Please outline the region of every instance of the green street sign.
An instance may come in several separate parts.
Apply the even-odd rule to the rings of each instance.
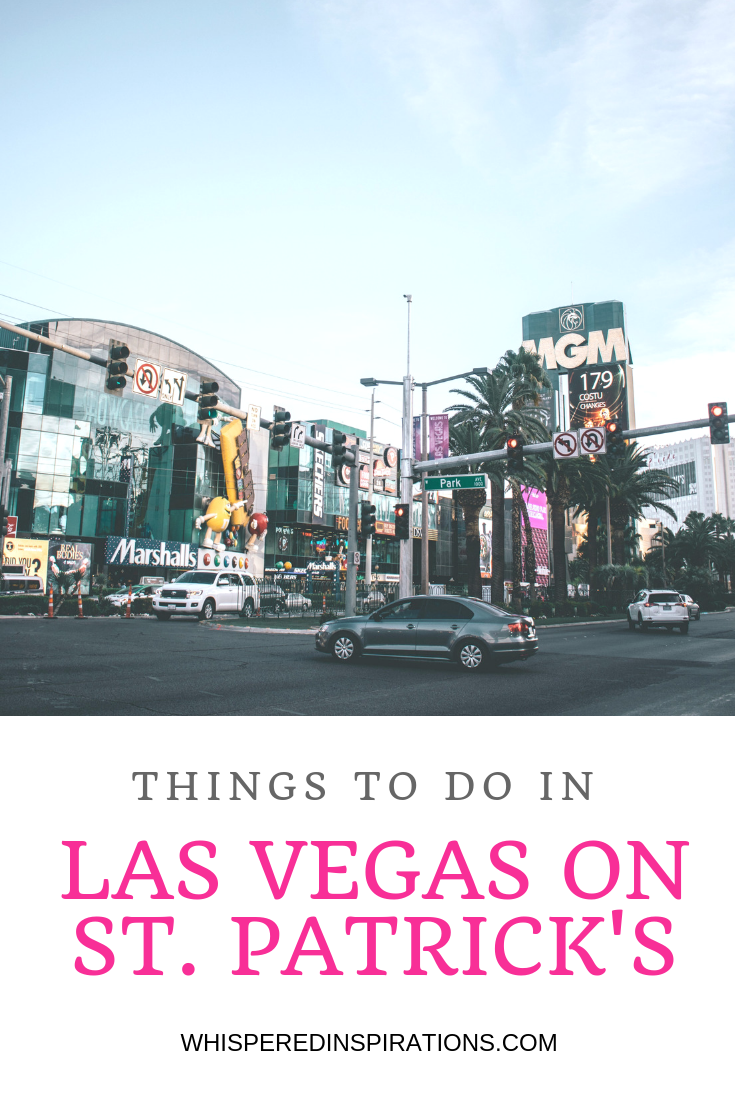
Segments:
[[[487,489],[487,476],[483,474],[464,474],[460,475],[427,477],[425,481],[425,487],[427,491],[436,490],[477,489]]]

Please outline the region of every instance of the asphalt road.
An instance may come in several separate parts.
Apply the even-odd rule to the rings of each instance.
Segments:
[[[708,615],[691,624],[689,634],[629,631],[625,623],[540,628],[540,653],[528,661],[473,675],[439,662],[366,659],[346,668],[315,652],[313,635],[247,631],[237,624],[205,625],[190,620],[104,619],[0,619],[0,714],[7,716],[168,715],[228,715],[227,697],[241,692],[235,714],[272,715],[498,715],[502,716],[627,715],[735,715],[735,612]]]

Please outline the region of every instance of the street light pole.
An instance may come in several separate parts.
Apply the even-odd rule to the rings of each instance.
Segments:
[[[421,552],[421,593],[429,595],[429,551],[428,528],[428,496],[425,486],[426,473],[422,472],[421,477],[422,511]],[[422,461],[426,461],[428,457],[427,434],[427,423],[428,419],[427,400],[428,384],[422,384],[422,423],[421,456]]]
[[[373,492],[374,484],[373,480],[374,462],[373,452],[374,444],[374,410],[375,400],[374,396],[375,392],[374,387],[371,392],[370,423],[370,437],[369,452],[370,456],[368,478],[368,501],[371,505],[373,501]],[[366,590],[369,592],[372,580],[372,534],[366,538],[366,553],[365,580]]]
[[[408,597],[413,595],[413,541],[412,537],[413,485],[412,458],[412,429],[413,425],[412,404],[413,381],[410,371],[410,355],[411,313],[412,295],[403,295],[407,303],[407,350],[406,373],[403,380],[401,477],[401,501],[407,505],[409,512],[409,540],[400,540],[399,597]]]

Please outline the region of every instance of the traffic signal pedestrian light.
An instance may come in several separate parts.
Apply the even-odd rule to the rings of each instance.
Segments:
[[[127,357],[131,354],[129,348],[125,345],[111,345],[106,369],[107,373],[105,388],[109,391],[114,392],[125,388],[128,371]]]
[[[332,463],[334,467],[343,464],[347,461],[346,434],[334,429],[332,441]]]
[[[730,440],[729,425],[727,419],[727,404],[723,402],[711,403],[708,406],[710,437],[711,443],[716,444],[727,444]]]
[[[217,394],[219,387],[217,382],[200,382],[200,388],[199,395],[197,399],[199,409],[198,420],[203,421],[210,419],[216,419],[217,415],[217,405],[218,401]]]
[[[606,455],[614,457],[618,457],[624,454],[626,445],[625,441],[621,435],[621,426],[619,422],[615,420],[610,420],[605,423],[606,445]]]
[[[396,538],[404,540],[409,539],[411,535],[410,530],[411,508],[408,504],[399,504],[394,507],[395,525],[395,534]]]
[[[507,470],[509,476],[522,474],[524,469],[523,440],[521,436],[517,434],[508,437],[506,443]]]
[[[364,500],[360,505],[361,534],[364,539],[374,536],[376,529],[376,506]]]
[[[271,447],[279,451],[290,443],[290,439],[292,426],[290,418],[290,412],[283,410],[278,410],[274,412],[274,422],[272,426],[271,437]]]

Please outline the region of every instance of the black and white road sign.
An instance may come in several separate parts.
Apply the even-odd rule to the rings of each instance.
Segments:
[[[360,566],[361,557],[359,551],[353,551],[352,554],[352,561],[355,566]]]
[[[606,453],[606,437],[604,429],[592,427],[581,429],[579,433],[580,445],[580,450],[581,454],[592,455],[601,455]]]
[[[147,397],[156,397],[160,384],[163,369],[160,365],[141,359],[137,359],[133,380],[133,391]]]
[[[564,430],[553,434],[552,438],[553,454],[556,459],[576,458],[579,454],[579,443],[578,436],[576,431]]]
[[[305,440],[306,430],[304,425],[297,423],[293,423],[291,428],[290,441],[291,446],[299,449],[303,449],[305,445]]]
[[[160,393],[160,401],[181,406],[184,401],[188,376],[187,373],[164,367],[162,375]]]

